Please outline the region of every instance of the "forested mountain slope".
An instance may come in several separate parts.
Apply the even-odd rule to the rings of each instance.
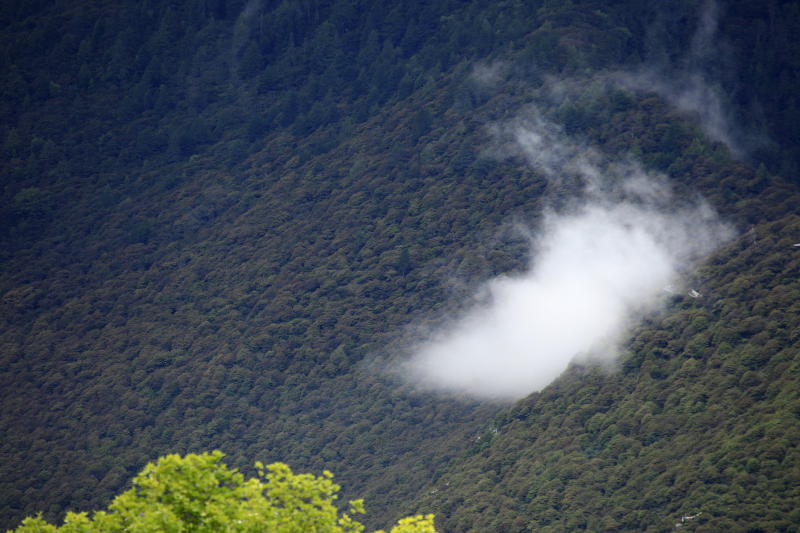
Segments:
[[[68,509],[102,508],[146,462],[166,453],[222,449],[237,467],[281,459],[299,470],[331,469],[343,485],[374,505],[372,523],[384,525],[413,510],[412,497],[445,470],[454,487],[432,499],[448,528],[461,531],[476,515],[466,500],[470,473],[481,472],[502,453],[505,466],[490,479],[505,496],[482,520],[543,525],[552,520],[532,492],[537,465],[525,460],[520,438],[548,457],[560,443],[530,437],[544,423],[535,415],[565,407],[594,386],[606,417],[585,430],[584,416],[563,420],[564,439],[576,440],[576,459],[609,477],[602,451],[622,457],[609,443],[616,423],[625,448],[697,437],[697,423],[677,422],[666,390],[685,374],[709,386],[709,397],[735,403],[723,422],[745,435],[769,421],[757,410],[770,409],[783,420],[792,412],[791,379],[797,336],[790,292],[798,264],[788,256],[796,206],[794,74],[793,27],[800,19],[791,2],[720,4],[718,23],[730,73],[714,78],[732,121],[763,139],[736,162],[722,143],[709,140],[691,110],[679,110],[666,92],[616,83],[610,73],[656,65],[665,76],[686,67],[684,44],[702,28],[702,4],[687,0],[657,9],[630,2],[413,2],[188,0],[184,2],[3,1],[0,13],[2,196],[0,200],[0,387],[2,391],[0,489],[3,528],[40,509],[52,520]],[[501,407],[413,393],[370,363],[399,350],[407,324],[446,313],[475,281],[524,268],[528,243],[505,226],[538,218],[549,197],[569,195],[519,160],[489,158],[487,125],[522,114],[531,103],[570,134],[610,157],[628,156],[671,176],[679,190],[702,194],[744,234],[700,274],[706,299],[676,301],[666,315],[639,329],[618,375],[573,374],[501,416],[495,441],[464,463],[460,458]],[[622,505],[643,510],[627,523],[616,514],[592,514],[634,528],[690,508],[688,500],[661,494],[646,503],[639,489]],[[650,443],[650,426],[621,428],[630,405],[653,393],[651,415],[669,429]],[[751,439],[756,466],[742,474],[768,477],[774,466],[758,447],[772,432]],[[725,448],[717,440],[675,466],[675,475]],[[620,460],[619,476],[659,457],[654,448]],[[764,395],[723,398],[722,388],[734,378]],[[524,496],[503,477],[519,465],[529,477]],[[751,325],[732,324],[726,349],[714,327],[735,317]],[[796,472],[791,433],[779,459]],[[715,362],[730,352],[729,363],[754,360],[723,374]],[[699,315],[689,351],[682,320]],[[768,487],[779,506],[791,500],[787,488]],[[480,483],[479,501],[495,505],[494,490]],[[557,494],[566,482],[535,494]],[[478,531],[500,527],[475,520]],[[755,322],[741,318],[751,308]]]
[[[757,225],[751,233],[717,253],[692,281],[701,297],[675,296],[667,313],[635,331],[615,373],[575,366],[555,384],[500,414],[475,442],[470,455],[442,474],[421,501],[437,514],[444,531],[669,531],[679,524],[687,531],[794,531],[799,525],[800,454],[798,343],[800,339],[798,312],[800,254],[794,245],[800,228],[800,219],[793,213],[774,222]]]

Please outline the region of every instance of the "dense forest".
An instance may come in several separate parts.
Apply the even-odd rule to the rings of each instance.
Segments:
[[[52,522],[68,512],[105,508],[147,463],[166,454],[223,450],[230,464],[251,475],[252,461],[285,462],[300,471],[332,470],[345,488],[343,498],[365,497],[369,527],[385,526],[406,515],[433,512],[442,531],[670,530],[791,531],[800,528],[798,392],[800,193],[800,4],[791,1],[673,0],[655,6],[630,0],[517,1],[203,0],[116,2],[103,0],[1,0],[0,18],[0,395],[0,528],[11,528],[40,511]],[[514,227],[537,228],[546,210],[579,194],[573,175],[554,181],[518,153],[499,156],[494,128],[532,111],[608,165],[623,159],[668,179],[680,196],[700,195],[734,228],[732,238],[684,276],[699,297],[677,294],[630,331],[613,371],[575,362],[555,383],[512,405],[422,392],[385,367],[406,355],[415,326],[439,323],[469,304],[474,287],[495,276],[521,273],[530,260],[529,240]]]

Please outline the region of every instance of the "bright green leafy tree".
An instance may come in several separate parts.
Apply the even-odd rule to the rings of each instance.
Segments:
[[[365,527],[351,516],[365,512],[362,500],[349,501],[349,511],[341,514],[334,504],[339,488],[332,480],[332,474],[326,470],[320,477],[309,474],[294,474],[286,464],[276,463],[266,466],[257,461],[258,476],[245,480],[242,474],[222,463],[223,453],[216,451],[211,453],[167,456],[147,465],[133,480],[133,487],[115,498],[106,511],[99,511],[90,516],[86,513],[68,513],[63,526],[58,527],[48,523],[40,517],[25,519],[13,533],[104,533],[120,532],[143,533],[267,532],[294,533],[361,533]],[[432,515],[403,518],[390,533],[435,533]]]

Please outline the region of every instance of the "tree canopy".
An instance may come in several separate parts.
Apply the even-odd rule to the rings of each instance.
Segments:
[[[145,467],[133,480],[133,487],[116,497],[106,511],[95,512],[92,516],[85,512],[69,512],[61,528],[48,523],[40,516],[25,519],[14,533],[51,533],[170,532],[201,532],[360,533],[365,529],[352,515],[365,513],[362,499],[350,501],[348,512],[341,512],[334,503],[340,487],[332,481],[333,475],[326,470],[321,477],[310,474],[295,474],[285,463],[274,463],[266,466],[256,461],[257,476],[246,480],[240,472],[221,463],[224,453],[216,451],[209,453],[165,456]],[[432,515],[402,518],[390,533],[435,533]]]
[[[66,509],[104,509],[150,459],[170,453],[224,448],[227,464],[244,472],[254,456],[269,464],[287,457],[300,472],[336,471],[342,502],[364,496],[371,506],[363,525],[373,530],[430,503],[440,528],[456,531],[611,529],[640,532],[685,513],[704,512],[688,529],[733,520],[746,531],[758,515],[765,531],[800,526],[797,437],[775,436],[800,415],[797,374],[787,366],[800,340],[797,251],[800,180],[800,2],[727,0],[704,2],[453,0],[370,2],[362,0],[147,0],[143,2],[4,0],[0,17],[0,355],[0,532],[41,511],[40,527],[62,523]],[[530,104],[575,140],[613,160],[634,160],[665,175],[687,197],[701,195],[741,231],[741,249],[713,260],[695,286],[704,298],[685,297],[637,334],[621,364],[623,382],[580,376],[523,406],[524,415],[498,414],[502,407],[414,393],[378,371],[384,356],[401,357],[413,332],[457,313],[482,281],[526,268],[530,234],[512,228],[536,226],[548,207],[569,204],[572,179],[552,180],[496,147],[492,126],[527,114]],[[736,117],[754,151],[738,162],[702,132],[703,113],[683,112],[661,93],[621,84],[620,73],[651,72],[684,97],[703,79],[723,114]],[[696,508],[697,494],[715,502]]]

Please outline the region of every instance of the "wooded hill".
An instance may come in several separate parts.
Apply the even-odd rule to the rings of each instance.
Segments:
[[[505,531],[581,529],[666,530],[683,514],[704,513],[685,526],[708,530],[797,529],[797,327],[798,157],[798,6],[792,2],[719,2],[716,60],[692,64],[686,46],[702,29],[709,4],[683,0],[652,8],[637,2],[430,1],[426,2],[155,0],[136,2],[3,1],[0,11],[2,194],[0,201],[0,433],[0,528],[41,510],[52,521],[70,510],[102,509],[146,463],[161,455],[222,449],[235,467],[283,460],[299,471],[330,469],[342,485],[370,503],[369,526],[385,525],[406,514],[435,510],[444,531]],[[703,194],[741,233],[695,274],[704,299],[682,299],[635,331],[617,374],[575,367],[554,385],[510,408],[415,393],[373,364],[402,350],[406,326],[453,310],[475,282],[525,268],[527,241],[503,229],[513,221],[535,222],[547,200],[561,193],[521,160],[487,158],[488,124],[518,116],[532,103],[568,133],[612,158],[625,155],[669,176],[680,190]],[[718,92],[747,149],[738,160],[703,131],[697,114],[677,108],[665,93],[609,83],[607,74],[645,66],[665,74],[699,71]],[[554,76],[579,88],[553,98]]]
[[[794,213],[776,222],[758,226],[750,239],[744,238],[716,254],[691,282],[702,289],[702,297],[676,296],[667,314],[634,331],[617,373],[574,365],[558,382],[497,416],[477,439],[466,457],[442,473],[417,505],[436,512],[444,531],[667,531],[679,524],[688,531],[794,531],[800,518],[797,508],[800,467],[798,412],[798,309],[800,257],[792,247],[800,228],[800,218]]]

